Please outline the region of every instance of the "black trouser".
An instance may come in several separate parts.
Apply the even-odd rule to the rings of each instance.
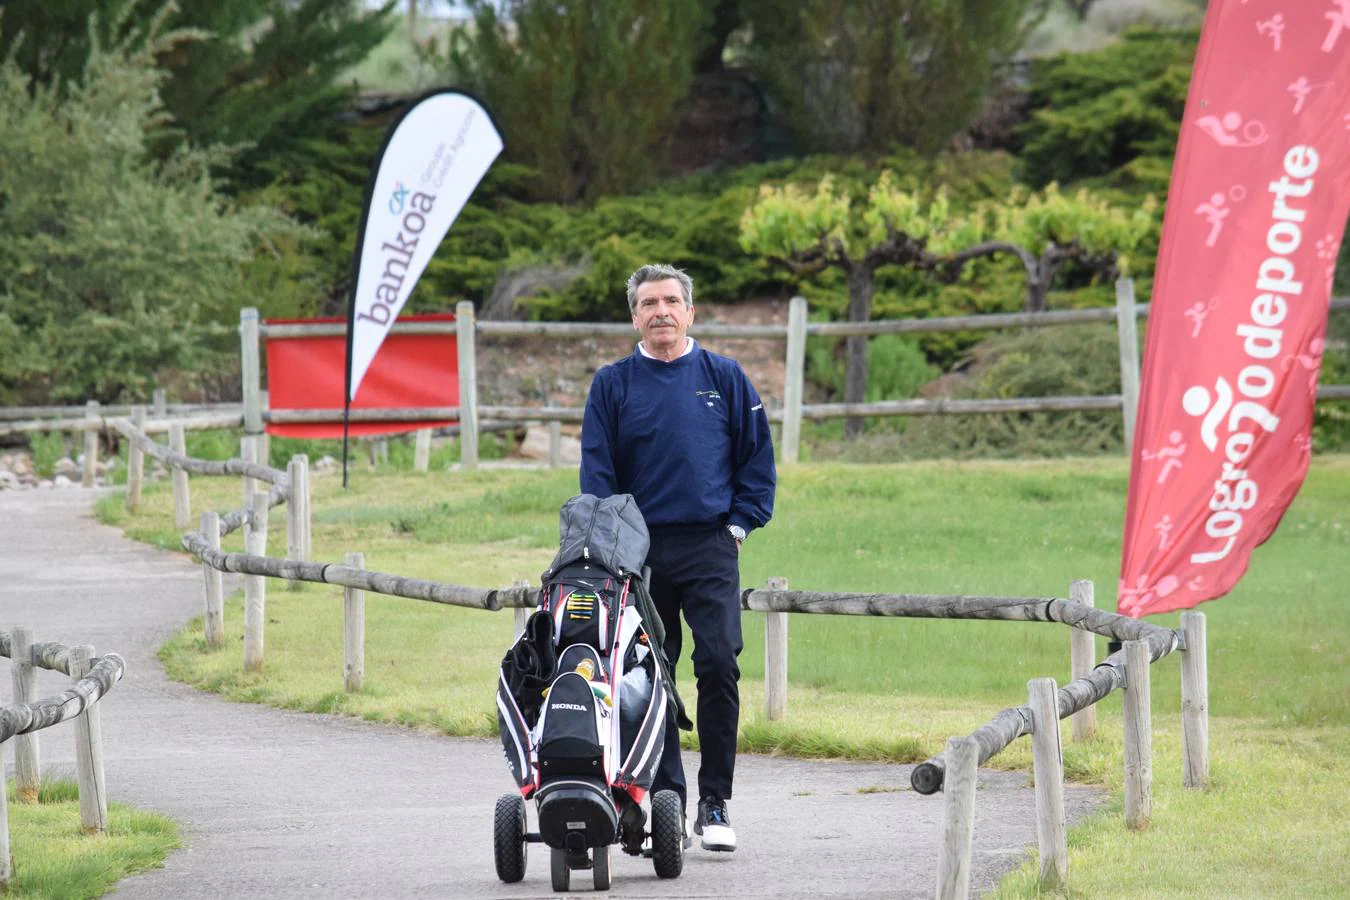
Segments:
[[[734,773],[739,707],[737,658],[743,646],[740,615],[738,556],[737,543],[722,524],[676,530],[653,528],[647,564],[651,569],[651,595],[666,630],[665,652],[673,670],[682,649],[681,610],[695,640],[692,660],[697,686],[697,726],[702,754],[698,780],[699,797],[731,798]],[[688,794],[680,753],[678,730],[672,715],[667,721],[663,754],[651,790],[674,789],[686,801]]]

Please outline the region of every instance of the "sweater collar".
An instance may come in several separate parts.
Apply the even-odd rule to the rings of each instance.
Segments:
[[[648,352],[641,340],[636,346],[636,350],[641,357],[658,362],[674,362],[675,360],[666,361],[658,359]],[[686,348],[676,359],[680,359],[689,355],[696,349],[697,343],[694,338],[686,336]]]

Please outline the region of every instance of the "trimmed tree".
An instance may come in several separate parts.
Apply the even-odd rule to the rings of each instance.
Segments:
[[[956,281],[973,260],[1006,254],[1018,258],[1026,276],[1026,311],[1043,311],[1050,288],[1066,263],[1072,262],[1097,278],[1113,279],[1126,262],[1124,254],[1136,247],[1155,226],[1151,202],[1130,213],[1117,209],[1084,190],[1068,198],[1053,185],[1035,196],[1016,191],[1001,205],[984,204],[967,213],[955,213],[943,188],[927,200],[897,187],[892,173],[885,170],[864,197],[854,198],[836,189],[833,177],[825,176],[811,194],[794,185],[762,188],[758,201],[745,212],[741,221],[741,246],[748,252],[760,254],[802,279],[831,267],[841,270],[847,280],[849,322],[870,320],[877,270],[886,265],[911,266],[943,281]],[[846,347],[845,403],[862,403],[867,387],[867,337],[849,336]],[[863,419],[847,418],[844,435],[851,438],[862,434]]]

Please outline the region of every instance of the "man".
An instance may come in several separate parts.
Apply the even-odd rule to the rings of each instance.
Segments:
[[[738,553],[749,532],[766,524],[772,515],[776,478],[769,424],[758,395],[737,362],[702,349],[686,332],[694,320],[692,279],[682,271],[667,265],[644,265],[627,280],[627,294],[633,325],[642,337],[633,354],[596,372],[583,417],[581,491],[603,497],[618,493],[632,493],[650,531],[651,594],[666,630],[665,650],[672,667],[682,651],[681,610],[694,638],[693,664],[697,685],[697,723],[701,750],[695,830],[706,850],[735,851],[736,839],[726,808],[732,793],[739,709],[737,657],[743,646],[740,618]],[[686,804],[688,795],[675,723],[668,719],[663,754],[651,791],[674,789]]]

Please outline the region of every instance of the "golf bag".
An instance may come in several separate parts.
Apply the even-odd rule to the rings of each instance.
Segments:
[[[573,853],[633,839],[634,827],[622,836],[621,819],[637,808],[652,784],[661,756],[669,706],[681,728],[690,728],[663,653],[664,631],[640,574],[649,543],[646,527],[631,495],[618,495],[603,499],[581,494],[562,507],[560,551],[543,575],[537,608],[503,659],[497,693],[498,718],[507,763],[523,797],[536,800],[542,842]],[[641,811],[634,814],[637,845],[641,845]]]

